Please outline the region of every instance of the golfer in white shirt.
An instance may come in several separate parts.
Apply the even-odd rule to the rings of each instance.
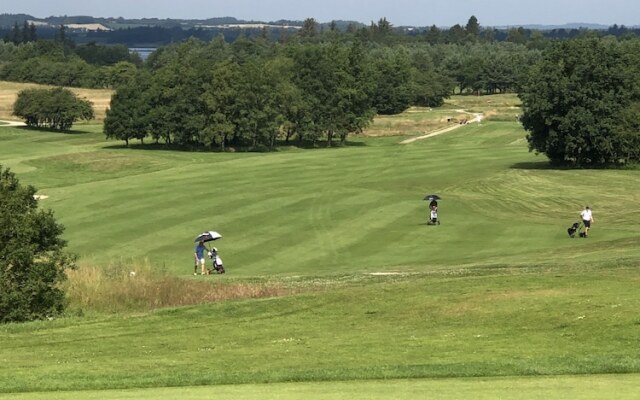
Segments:
[[[585,206],[585,209],[580,213],[584,226],[585,231],[584,232],[584,237],[588,237],[588,232],[593,221],[592,210],[588,207],[590,206]]]

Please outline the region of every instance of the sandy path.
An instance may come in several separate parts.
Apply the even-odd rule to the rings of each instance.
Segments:
[[[413,142],[442,134],[459,128],[465,125],[456,123],[455,125],[426,134],[421,136],[415,137],[401,141],[400,144],[408,144]],[[467,113],[475,116],[467,123],[471,123],[475,122],[480,123],[484,117],[482,113],[475,113],[471,114],[463,110],[456,110],[457,112],[462,113]]]
[[[26,126],[26,124],[24,122],[20,121],[14,121],[4,120],[0,120],[0,127],[13,126]]]

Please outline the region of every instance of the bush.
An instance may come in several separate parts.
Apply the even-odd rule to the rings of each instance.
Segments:
[[[28,126],[37,127],[45,127],[60,130],[69,130],[78,119],[82,119],[89,120],[94,118],[92,103],[86,100],[79,99],[74,93],[67,89],[61,88],[55,88],[51,89],[26,89],[19,92],[18,96],[13,108],[13,114],[24,119]]]
[[[0,167],[0,322],[18,322],[51,317],[64,311],[65,297],[60,285],[66,278],[65,270],[74,267],[75,256],[64,252],[66,242],[60,238],[64,228],[56,223],[51,210],[37,210],[37,201],[34,197],[36,190],[33,186],[22,186],[11,170]]]

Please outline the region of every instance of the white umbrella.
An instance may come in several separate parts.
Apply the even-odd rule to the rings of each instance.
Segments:
[[[217,232],[213,231],[207,231],[202,233],[196,237],[195,242],[207,242],[216,240],[222,238],[222,235]]]

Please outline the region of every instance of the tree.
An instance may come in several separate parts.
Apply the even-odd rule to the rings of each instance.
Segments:
[[[298,32],[298,36],[310,38],[318,36],[318,25],[317,21],[313,18],[308,18],[303,21],[303,25]]]
[[[476,17],[472,15],[469,19],[465,29],[468,35],[474,39],[474,40],[478,38],[480,33],[480,26]]]
[[[461,44],[465,43],[467,38],[467,34],[464,28],[460,24],[456,24],[449,29],[447,33],[447,39],[448,43],[457,44]]]
[[[212,147],[219,144],[220,150],[224,151],[226,146],[233,140],[237,131],[236,126],[240,110],[237,102],[240,82],[242,78],[240,68],[236,62],[229,61],[225,61],[216,64],[211,70],[209,80],[204,86],[204,92],[202,95],[202,99],[206,105],[207,109],[206,127],[203,131],[205,145]]]
[[[10,37],[13,43],[16,44],[22,43],[23,41],[22,33],[19,26],[17,22],[15,22],[12,30],[11,33]]]
[[[332,43],[328,45],[308,45],[295,49],[293,56],[294,62],[294,74],[293,81],[300,89],[312,113],[310,117],[311,123],[305,130],[314,140],[319,132],[325,132],[327,140],[327,146],[330,147],[336,134],[344,142],[348,134],[358,132],[372,119],[370,95],[367,88],[369,76],[363,69],[365,60],[354,55],[360,53],[357,46],[349,48],[339,43]]]
[[[38,203],[34,196],[36,189],[31,186],[22,186],[14,174],[8,169],[4,169],[0,165],[0,322],[18,322],[52,317],[63,312],[65,305],[64,293],[60,284],[66,280],[66,270],[74,267],[75,256],[64,252],[66,242],[60,238],[64,228],[55,221],[52,211],[38,210]]]
[[[33,127],[45,127],[62,131],[69,130],[76,121],[80,119],[91,120],[94,116],[92,105],[90,101],[80,99],[70,90],[59,87],[51,89],[26,89],[19,92],[13,108],[13,114],[24,119],[27,125]]]
[[[149,125],[149,116],[151,109],[147,97],[147,91],[150,79],[148,72],[141,72],[137,74],[135,79],[131,79],[127,84],[120,86],[111,99],[110,106],[107,110],[103,128],[106,138],[111,138],[125,141],[125,145],[128,146],[131,139],[137,139],[143,142],[148,133]]]
[[[376,70],[378,84],[374,95],[373,104],[378,113],[386,115],[398,114],[406,110],[411,105],[412,95],[412,75],[411,62],[407,53],[404,49],[400,48],[394,49],[382,49],[375,57],[374,63]]]
[[[435,25],[433,25],[428,29],[430,30],[425,31],[424,36],[427,43],[434,45],[442,42],[442,33],[440,29]]]
[[[534,66],[520,94],[523,104],[522,122],[528,133],[529,149],[546,155],[553,163],[579,166],[621,164],[639,161],[640,137],[636,113],[640,107],[640,89],[637,83],[640,77],[638,62],[640,51],[637,44],[624,45],[614,40],[591,37],[555,43],[543,54],[541,61]]]
[[[424,50],[419,49],[412,52],[413,82],[413,97],[412,104],[418,106],[437,107],[444,104],[444,99],[448,97],[455,87],[455,83],[452,79],[437,71],[434,64],[432,56]]]

